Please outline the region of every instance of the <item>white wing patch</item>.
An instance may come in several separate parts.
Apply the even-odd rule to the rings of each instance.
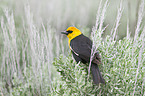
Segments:
[[[74,51],[71,47],[70,45],[71,52],[72,50],[75,54],[75,55],[79,56],[79,54]]]

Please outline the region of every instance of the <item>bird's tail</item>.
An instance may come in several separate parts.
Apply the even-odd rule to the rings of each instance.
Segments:
[[[91,70],[94,83],[97,84],[101,83],[105,84],[105,81],[102,76],[99,70],[99,68],[97,64],[92,63],[91,66]]]

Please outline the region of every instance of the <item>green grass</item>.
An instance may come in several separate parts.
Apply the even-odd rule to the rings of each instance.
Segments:
[[[81,64],[76,64],[71,57],[72,56],[66,57],[62,55],[56,60],[55,59],[54,65],[56,66],[57,70],[60,74],[62,79],[58,81],[59,80],[55,80],[60,84],[56,84],[56,86],[60,88],[57,89],[56,87],[55,92],[58,95],[62,95],[66,96],[70,95],[74,95],[76,94],[80,96],[83,95],[101,95],[105,96],[107,95],[112,96],[117,95],[122,96],[120,95],[134,96],[141,95],[143,96],[145,88],[144,82],[145,72],[144,68],[145,64],[145,60],[144,57],[145,53],[144,44],[140,44],[145,42],[141,41],[143,40],[138,40],[136,44],[134,46],[133,39],[129,39],[125,38],[116,42],[112,40],[110,36],[109,36],[103,41],[101,41],[101,46],[97,47],[100,52],[102,59],[102,61],[103,65],[99,65],[104,78],[106,81],[106,85],[104,85],[96,86],[91,83],[93,82],[91,76],[88,81],[87,78],[88,70],[88,66]],[[59,87],[59,86],[63,86],[64,87]]]
[[[117,39],[122,38],[117,34],[123,34],[119,29],[121,23],[121,19],[124,18],[123,13],[125,9],[123,6],[124,2],[120,2],[120,6],[116,9],[118,9],[115,16],[117,17],[112,21],[114,25],[113,27],[105,23],[108,19],[106,14],[111,11],[108,11],[111,5],[110,1],[103,1],[99,3],[98,11],[92,11],[96,10],[93,3],[88,3],[88,1],[84,1],[82,7],[78,5],[73,6],[70,4],[77,4],[77,1],[71,1],[71,3],[65,1],[60,3],[61,4],[57,3],[57,9],[54,9],[53,4],[58,1],[55,0],[50,2],[49,5],[48,11],[51,14],[44,14],[44,12],[38,11],[41,16],[37,15],[34,7],[31,5],[35,2],[30,1],[30,6],[27,4],[19,3],[13,6],[10,10],[5,7],[3,8],[0,4],[0,9],[2,16],[0,16],[0,96],[56,96],[62,95],[66,96],[75,95],[102,95],[106,96],[125,95],[130,96],[145,95],[145,36],[144,13],[144,0],[142,0],[139,8],[137,24],[134,30],[130,27],[130,19],[126,20],[128,22],[123,29],[127,31],[126,32],[127,36],[120,40]],[[73,20],[72,24],[78,24],[78,28],[85,34],[91,38],[93,43],[92,57],[96,50],[100,52],[103,64],[99,66],[104,78],[106,81],[106,85],[101,85],[97,86],[92,84],[92,78],[89,71],[89,63],[87,66],[81,63],[76,63],[72,57],[67,44],[67,39],[60,35],[59,30],[65,30],[66,26],[70,25]],[[47,13],[46,8],[45,2],[39,2],[38,3],[42,4],[40,8],[39,7],[35,8],[40,10],[45,9],[45,13]],[[78,16],[76,13],[73,18],[71,16],[75,13],[77,9],[80,9],[82,13]],[[61,8],[57,11],[53,13],[54,10],[56,10],[64,4],[64,2],[67,4]],[[97,13],[96,20],[90,16]],[[84,12],[83,9],[85,9],[85,5],[88,5],[88,10]],[[110,35],[105,37],[104,32],[107,31]],[[87,17],[84,21],[84,14],[91,15]],[[69,10],[72,6],[74,8],[71,14]],[[133,37],[131,34],[132,30],[136,33]],[[91,34],[89,34],[90,30],[88,26],[92,28]],[[3,1],[5,6],[10,4]],[[44,8],[42,7],[43,3],[44,3]],[[91,26],[95,23],[94,27]],[[70,18],[72,18],[69,23]],[[19,5],[23,4],[23,6]],[[94,23],[91,22],[95,21]]]

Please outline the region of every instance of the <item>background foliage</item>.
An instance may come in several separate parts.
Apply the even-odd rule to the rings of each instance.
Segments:
[[[130,0],[126,1],[112,0],[104,0],[100,1],[96,0],[89,1],[85,0],[75,0],[71,1],[65,0],[43,0],[37,2],[34,0],[24,1],[26,0],[1,0],[0,3],[0,96],[33,96],[66,95],[64,96],[73,95],[110,95],[108,96],[117,95],[141,95],[145,95],[145,33],[144,10],[144,0]],[[71,53],[68,48],[67,39],[60,35],[60,31],[65,30],[70,25],[74,25],[77,27],[87,36],[91,38],[96,49],[100,52],[103,64],[99,66],[102,73],[106,81],[106,85],[98,85],[100,86],[93,85],[91,75],[88,77],[88,66],[81,63],[76,64],[71,55]]]

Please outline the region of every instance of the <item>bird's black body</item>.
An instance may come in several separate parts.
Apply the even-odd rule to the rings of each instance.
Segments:
[[[71,40],[70,45],[73,56],[76,61],[77,62],[81,61],[83,63],[89,63],[90,61],[91,52],[92,46],[92,41],[87,37],[82,34],[78,36]],[[105,84],[105,81],[102,76],[99,70],[98,65],[99,64],[96,64],[101,62],[100,57],[98,53],[96,53],[92,61],[91,66],[91,70],[93,78],[94,83],[96,84],[103,83]]]

